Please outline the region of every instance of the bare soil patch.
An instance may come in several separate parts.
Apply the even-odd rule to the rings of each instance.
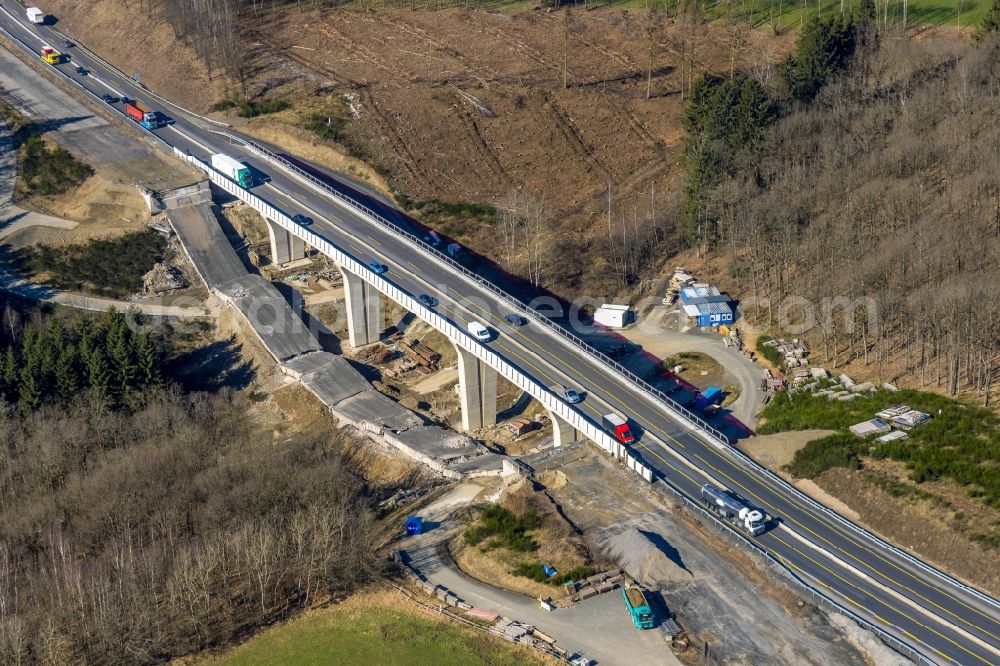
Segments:
[[[551,204],[559,240],[582,249],[593,246],[603,225],[608,182],[621,215],[634,215],[676,187],[685,79],[680,51],[681,30],[672,18],[658,17],[651,78],[647,90],[648,17],[610,6],[572,13],[525,10],[503,15],[479,11],[386,8],[362,13],[348,8],[300,12],[266,8],[245,25],[251,32],[252,94],[288,100],[292,108],[246,122],[232,115],[227,118],[250,133],[354,177],[382,193],[392,192],[403,202],[495,202],[513,190],[534,192]],[[154,90],[203,113],[234,90],[218,70],[210,72],[164,22],[110,0],[56,0],[50,11],[76,36],[129,73],[134,69],[134,44],[144,43],[144,50],[172,57],[143,59],[141,79]],[[700,23],[694,37],[694,76],[705,70],[729,73],[732,55],[727,28],[718,22]],[[554,282],[617,290],[599,251],[592,262],[565,263],[552,268]],[[460,215],[448,228],[463,242],[497,260],[501,252],[492,223]],[[794,39],[751,30],[736,62],[783,55]],[[317,118],[331,118],[335,140],[323,139],[306,127]],[[563,41],[552,36],[569,31],[570,64],[564,86]]]
[[[809,442],[836,433],[832,430],[805,430],[776,433],[769,435],[751,437],[741,441],[738,446],[757,461],[774,470],[779,471],[784,466],[791,462],[795,453]]]
[[[155,12],[144,12],[138,4],[127,6],[108,0],[85,1],[67,0],[54,0],[44,7],[48,13],[59,19],[58,29],[81,41],[124,72],[130,74],[137,73],[141,81],[159,94],[198,110],[206,110],[230,85],[219,70],[210,72],[197,57],[193,48],[178,37],[170,26],[158,18]],[[156,57],[136,58],[137,52]]]
[[[347,154],[334,143],[320,139],[313,133],[298,126],[293,122],[301,122],[302,117],[309,112],[308,107],[297,106],[294,112],[277,114],[277,118],[273,117],[257,118],[241,124],[234,123],[245,133],[267,142],[280,146],[299,157],[328,167],[355,178],[384,196],[392,198],[391,188],[383,175],[360,159]]]

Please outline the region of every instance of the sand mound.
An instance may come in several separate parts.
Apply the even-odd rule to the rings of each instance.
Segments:
[[[552,490],[557,490],[565,487],[568,481],[566,475],[562,471],[556,470],[550,470],[542,473],[538,478],[539,482],[547,489]]]
[[[627,573],[639,582],[650,587],[655,587],[662,583],[691,580],[693,574],[680,565],[681,559],[679,554],[661,535],[632,528],[620,532],[600,534],[597,538],[598,545],[606,556],[618,563]]]

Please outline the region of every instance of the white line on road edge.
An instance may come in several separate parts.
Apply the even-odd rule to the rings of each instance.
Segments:
[[[199,140],[192,137],[181,129],[177,128],[175,124],[171,124],[166,126],[171,130],[177,133],[189,141],[201,147],[206,150],[211,154],[214,154],[214,150],[203,143]]]
[[[828,558],[856,576],[865,580],[934,621],[934,620],[987,650],[1000,656],[1000,650],[976,636],[940,616],[933,613],[908,597],[894,590],[875,580],[869,575],[863,572],[805,538],[796,531],[784,525],[779,525],[781,529],[800,542],[817,551],[824,553]],[[816,578],[814,574],[808,573],[812,577]],[[865,609],[873,613],[872,609]]]

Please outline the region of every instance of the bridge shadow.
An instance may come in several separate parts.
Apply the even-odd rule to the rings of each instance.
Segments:
[[[532,396],[524,391],[510,407],[497,413],[496,418],[498,422],[507,420],[523,414],[532,400]]]

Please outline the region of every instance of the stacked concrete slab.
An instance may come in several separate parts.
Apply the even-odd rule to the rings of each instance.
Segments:
[[[341,422],[353,425],[450,478],[501,473],[504,457],[491,453],[467,436],[433,425],[425,424],[423,418],[373,388],[347,360],[323,350],[317,338],[272,284],[258,275],[249,274],[220,228],[210,204],[205,200],[203,188],[190,188],[160,196],[172,225],[199,274],[213,293],[239,311],[285,374],[297,380],[315,395]]]

